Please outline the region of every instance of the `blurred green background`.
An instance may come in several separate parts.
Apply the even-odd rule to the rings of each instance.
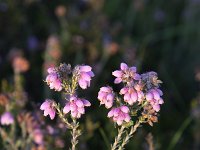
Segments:
[[[113,85],[113,79],[111,72],[119,67],[120,62],[124,62],[130,65],[137,66],[139,72],[151,71],[156,71],[163,82],[161,89],[164,91],[164,98],[165,104],[162,106],[159,121],[152,128],[145,125],[143,129],[141,128],[127,146],[127,149],[148,149],[145,141],[145,137],[150,131],[153,135],[156,149],[165,150],[196,150],[200,149],[200,98],[198,98],[200,75],[200,0],[107,0],[0,0],[0,84],[4,78],[12,83],[13,70],[12,72],[12,58],[16,55],[22,55],[29,60],[30,68],[28,72],[24,73],[25,78],[24,83],[25,88],[31,102],[41,103],[47,95],[46,89],[47,87],[43,81],[45,78],[44,74],[46,65],[63,62],[74,64],[88,64],[92,66],[96,75],[89,90],[80,94],[90,100],[93,106],[87,110],[88,117],[83,118],[83,123],[89,119],[92,123],[91,131],[89,127],[90,134],[84,133],[82,141],[86,141],[87,149],[98,149],[100,150],[108,148],[105,143],[111,142],[115,134],[112,124],[106,117],[108,111],[98,105],[97,94],[100,87],[104,85]],[[120,87],[116,86],[116,90]]]

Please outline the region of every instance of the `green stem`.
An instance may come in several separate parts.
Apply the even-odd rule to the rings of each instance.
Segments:
[[[125,127],[123,126],[122,125],[120,129],[118,129],[118,134],[116,138],[115,136],[115,140],[113,144],[112,146],[111,144],[111,150],[116,150],[116,148],[120,145],[118,145],[120,142],[122,138],[122,136],[124,132]]]
[[[67,128],[72,129],[73,129],[73,125],[70,124],[64,114],[60,109],[59,105],[55,103],[54,106],[55,107],[60,118],[67,126]]]
[[[131,128],[130,132],[127,134],[126,135],[122,142],[121,147],[120,145],[118,150],[123,150],[125,145],[129,142],[129,140],[133,135],[136,131],[140,124],[139,120],[138,122],[135,122],[137,123],[133,126]]]
[[[77,139],[81,134],[80,130],[78,129],[79,125],[79,123],[77,123],[75,118],[71,118],[73,119],[73,128],[71,133],[72,137],[71,143],[72,145],[72,150],[75,150],[76,148],[77,143],[78,145],[78,139]]]

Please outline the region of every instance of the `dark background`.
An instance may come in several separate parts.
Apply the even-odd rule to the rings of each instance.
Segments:
[[[12,82],[12,78],[13,74],[11,62],[13,53],[22,53],[24,57],[28,59],[30,63],[30,68],[28,72],[24,73],[25,78],[24,85],[29,97],[30,101],[37,103],[41,103],[46,97],[44,90],[47,87],[43,81],[44,64],[52,59],[48,57],[48,38],[55,35],[59,42],[60,58],[55,60],[57,63],[62,62],[71,63],[72,65],[81,64],[88,64],[92,66],[96,75],[90,88],[86,91],[79,93],[90,100],[93,106],[87,110],[88,114],[94,123],[98,123],[100,127],[94,130],[92,136],[87,138],[88,149],[106,149],[106,145],[100,129],[104,129],[107,139],[111,141],[113,137],[114,131],[112,124],[106,117],[107,110],[99,105],[97,98],[97,93],[100,87],[104,85],[113,85],[113,79],[111,72],[119,67],[121,62],[125,62],[131,66],[137,66],[140,73],[148,71],[156,71],[163,82],[161,89],[163,90],[165,104],[162,106],[158,123],[156,123],[152,129],[145,124],[143,129],[140,129],[127,147],[127,149],[145,149],[145,137],[150,130],[154,137],[154,143],[158,149],[179,149],[184,150],[195,149],[199,149],[200,135],[199,112],[197,116],[193,113],[200,111],[198,94],[199,90],[200,70],[200,0],[106,0],[0,0],[0,80],[5,79]],[[115,86],[117,90],[120,86]]]

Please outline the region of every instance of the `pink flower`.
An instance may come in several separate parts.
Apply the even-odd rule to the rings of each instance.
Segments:
[[[98,93],[98,99],[100,100],[100,104],[105,104],[106,109],[107,108],[111,108],[113,104],[114,99],[114,95],[113,90],[112,88],[108,86],[109,87],[101,87],[99,92]]]
[[[138,101],[139,102],[143,100],[144,96],[144,95],[142,91],[137,91],[135,88],[131,87],[125,87],[121,89],[120,92],[121,95],[124,95],[124,101],[128,103],[130,105],[132,105]]]
[[[123,122],[129,122],[131,118],[129,114],[129,108],[126,106],[121,106],[117,108],[113,108],[109,111],[108,116],[110,119],[112,116],[113,121],[117,123],[118,125],[122,125]]]
[[[66,114],[70,112],[71,110],[71,116],[75,118],[80,118],[82,114],[85,114],[85,107],[84,109],[85,105],[87,107],[91,106],[91,103],[87,100],[78,98],[74,96],[72,96],[71,98],[70,96],[70,101],[66,104],[63,110],[64,113]]]
[[[155,88],[157,89],[151,89],[146,95],[146,100],[149,101],[155,111],[158,112],[160,109],[160,105],[164,103],[163,99],[160,97],[164,94],[163,93],[160,89]]]
[[[78,82],[79,86],[83,89],[85,89],[90,86],[91,77],[94,77],[94,74],[91,70],[93,69],[89,66],[87,65],[81,65],[83,66],[79,66],[79,76],[80,74]]]
[[[44,137],[42,131],[39,129],[35,129],[33,132],[33,139],[35,143],[41,145],[39,144],[43,144],[43,139]]]
[[[122,70],[117,70],[113,72],[112,71],[112,75],[116,77],[116,79],[114,81],[115,84],[118,84],[122,82],[131,82],[135,80],[139,80],[140,79],[140,75],[136,73],[136,67],[132,66],[134,67],[128,67],[127,64],[123,63],[121,63],[120,68]]]
[[[61,91],[62,89],[62,85],[61,80],[58,75],[58,74],[55,69],[55,68],[52,67],[47,70],[49,74],[46,78],[46,81],[50,88],[51,89],[55,89],[55,91]]]
[[[55,103],[51,100],[48,99],[44,102],[43,103],[40,107],[41,110],[44,110],[44,116],[45,116],[49,115],[52,121],[55,117],[56,111],[54,107],[53,108],[53,103]]]
[[[14,123],[14,119],[12,114],[10,112],[6,112],[2,114],[1,119],[0,121],[2,125],[9,125]]]

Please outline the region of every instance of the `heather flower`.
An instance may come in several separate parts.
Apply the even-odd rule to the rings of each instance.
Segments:
[[[157,73],[153,71],[152,71],[145,73],[141,75],[142,81],[147,85],[145,85],[147,89],[152,89],[154,87],[159,87],[159,84],[163,82],[162,81],[158,79]]]
[[[9,125],[14,123],[14,119],[12,114],[10,112],[7,112],[3,113],[0,119],[1,124],[4,125]]]
[[[43,139],[44,137],[42,131],[39,129],[35,129],[33,132],[33,139],[35,143],[41,145],[39,144],[43,144]]]
[[[146,120],[149,125],[153,126],[153,122],[154,123],[158,121],[157,113],[153,108],[151,104],[148,104],[143,107],[142,117]]]
[[[108,116],[110,119],[112,116],[113,121],[117,123],[118,125],[122,125],[122,123],[127,122],[129,122],[131,118],[129,114],[129,108],[126,106],[121,106],[117,108],[113,108],[109,111]]]
[[[55,11],[55,13],[58,17],[62,17],[66,14],[66,10],[65,6],[61,5],[57,7]]]
[[[44,116],[45,116],[49,115],[52,121],[55,117],[56,111],[54,107],[53,106],[54,101],[53,103],[53,101],[48,99],[49,100],[47,100],[44,102],[43,103],[40,107],[41,110],[44,110]]]
[[[134,80],[138,80],[140,79],[140,75],[136,73],[136,67],[132,66],[134,67],[128,67],[127,64],[123,63],[121,63],[120,68],[122,70],[117,70],[113,72],[112,71],[112,75],[116,77],[116,79],[114,81],[115,84],[118,84],[122,82],[126,82],[129,83],[133,81]]]
[[[15,59],[14,57],[13,63],[14,64],[12,64],[15,71],[18,72],[26,72],[29,68],[29,63],[25,58],[21,57],[16,57]]]
[[[163,99],[161,97],[163,94],[161,90],[156,88],[157,89],[152,89],[149,91],[148,92],[146,95],[146,100],[149,101],[155,111],[158,112],[160,109],[160,105],[164,103]]]
[[[81,65],[83,66],[79,66],[79,77],[78,82],[79,86],[83,89],[85,89],[90,86],[90,83],[91,77],[94,77],[94,74],[91,70],[93,69],[89,66],[87,65]]]
[[[108,86],[109,87],[101,87],[99,92],[98,93],[98,99],[100,100],[100,104],[105,104],[106,109],[107,108],[111,108],[113,104],[114,99],[114,95],[113,90],[112,88]]]
[[[87,100],[78,98],[74,96],[72,96],[71,98],[70,96],[70,101],[66,104],[63,110],[64,113],[66,114],[70,112],[71,110],[71,116],[75,118],[80,118],[82,114],[85,114],[85,107],[84,109],[85,105],[87,107],[91,106],[91,103]]]
[[[132,105],[138,101],[139,101],[139,102],[143,99],[144,95],[142,91],[137,91],[135,88],[131,87],[125,87],[121,89],[120,92],[121,95],[124,95],[124,101],[128,103],[130,105]]]
[[[61,80],[58,75],[55,69],[55,68],[52,67],[47,70],[49,74],[46,78],[46,81],[50,88],[51,89],[55,89],[57,91],[61,91],[62,89],[62,85]]]

